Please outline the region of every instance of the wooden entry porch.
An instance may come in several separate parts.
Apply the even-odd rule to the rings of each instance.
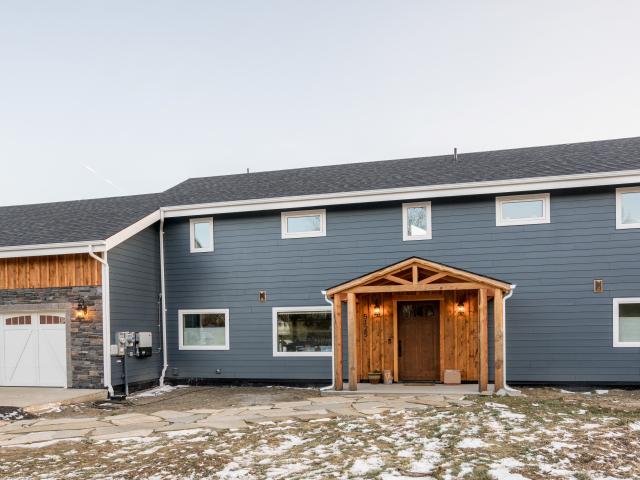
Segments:
[[[341,390],[343,383],[342,341],[343,303],[347,304],[348,369],[349,390],[356,391],[360,382],[367,380],[369,372],[391,370],[395,382],[404,381],[443,382],[445,369],[461,370],[462,382],[478,382],[478,391],[487,391],[489,372],[488,303],[493,298],[494,310],[494,354],[495,391],[504,388],[503,332],[504,328],[503,295],[512,288],[508,283],[441,264],[414,257],[337,286],[327,291],[327,296],[334,302],[334,366],[335,390]]]

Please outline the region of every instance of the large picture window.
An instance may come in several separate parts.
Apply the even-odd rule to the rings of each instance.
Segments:
[[[628,188],[620,188],[616,190],[616,229],[640,228],[640,187],[630,187]]]
[[[550,196],[547,192],[542,194],[522,195],[496,197],[496,226],[502,226],[537,224],[550,223]]]
[[[332,351],[332,315],[330,307],[282,307],[273,309],[273,356],[330,356]]]
[[[613,301],[613,347],[640,347],[640,298],[615,298]]]
[[[229,350],[229,309],[208,309],[206,310],[181,310],[178,312],[179,320],[179,349],[184,350]]]

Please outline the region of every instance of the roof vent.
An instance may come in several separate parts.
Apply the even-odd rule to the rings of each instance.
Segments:
[[[454,161],[457,161],[458,160],[457,147],[454,147],[454,154],[453,152]]]

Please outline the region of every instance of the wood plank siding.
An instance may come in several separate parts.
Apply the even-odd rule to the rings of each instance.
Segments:
[[[74,254],[70,255],[64,255],[37,257],[9,258],[0,259],[0,289],[50,288],[78,286],[97,286],[102,284],[101,264],[87,254]]]

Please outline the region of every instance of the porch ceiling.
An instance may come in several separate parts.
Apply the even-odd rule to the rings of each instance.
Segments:
[[[484,288],[499,289],[507,293],[511,288],[511,284],[497,279],[477,274],[443,264],[426,260],[418,257],[413,257],[330,288],[327,292],[327,296],[332,297],[337,294],[346,293],[402,292],[415,292],[478,289]]]

